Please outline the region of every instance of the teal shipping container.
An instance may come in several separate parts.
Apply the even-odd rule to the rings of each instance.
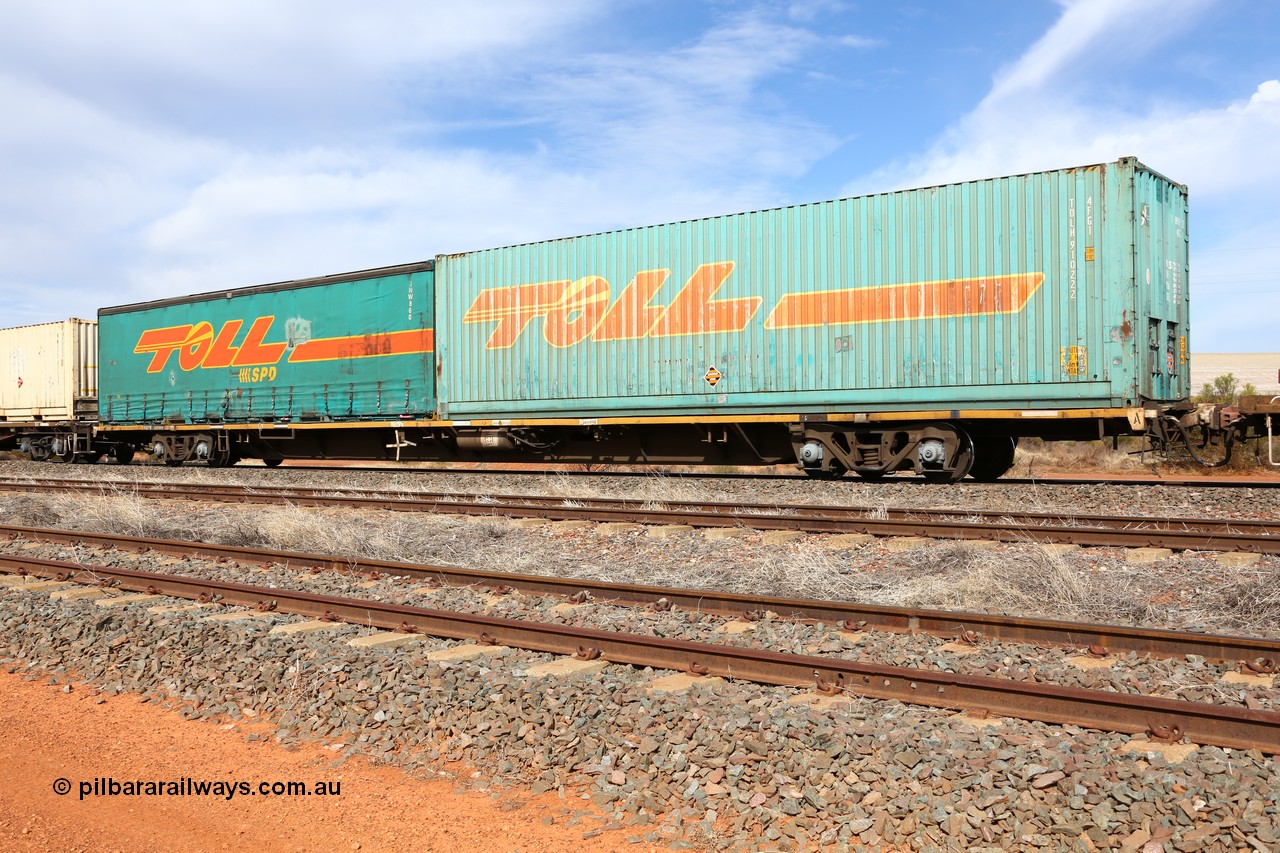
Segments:
[[[1185,399],[1189,395],[1187,201],[1186,189],[1129,158],[1119,162],[872,195],[436,257],[440,417],[458,419],[831,412],[1114,408]]]
[[[103,420],[112,424],[362,421],[429,416],[434,410],[433,274],[431,261],[102,309],[98,314],[101,333],[99,406]]]

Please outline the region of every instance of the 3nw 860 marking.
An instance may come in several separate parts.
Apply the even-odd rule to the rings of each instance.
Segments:
[[[534,318],[543,318],[543,339],[553,347],[569,347],[588,339],[600,342],[744,331],[764,300],[758,296],[713,300],[734,269],[733,261],[699,265],[668,306],[652,306],[651,301],[672,273],[669,269],[639,271],[611,305],[611,283],[599,276],[483,289],[463,316],[462,323],[497,322],[485,345],[488,350],[512,347]],[[1002,275],[782,294],[764,322],[765,329],[776,329],[1014,313],[1021,310],[1046,279],[1043,272]]]

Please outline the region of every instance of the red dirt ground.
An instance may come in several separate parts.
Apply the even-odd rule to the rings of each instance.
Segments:
[[[91,688],[76,684],[72,691],[0,671],[0,849],[18,851],[402,850],[439,851],[586,851],[596,853],[664,849],[626,841],[644,828],[631,827],[584,839],[584,832],[608,825],[591,818],[576,826],[566,826],[570,814],[585,810],[585,800],[504,788],[497,802],[486,792],[457,792],[456,780],[408,778],[400,769],[373,765],[359,758],[340,763],[333,753],[311,745],[290,752],[269,741],[247,742],[244,727],[185,720],[176,713],[141,701],[136,695],[96,696]],[[79,785],[96,777],[130,780],[245,780],[255,788],[261,781],[341,782],[340,797],[213,796],[112,796],[79,798]],[[53,792],[59,778],[71,781],[71,791],[62,797]]]

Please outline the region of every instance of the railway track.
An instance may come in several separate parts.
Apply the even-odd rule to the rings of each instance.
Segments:
[[[433,584],[462,587],[477,586],[531,594],[593,599],[625,606],[667,605],[734,618],[753,619],[768,611],[788,619],[825,622],[852,630],[881,630],[966,639],[970,643],[993,642],[1021,643],[1091,650],[1094,655],[1133,653],[1165,657],[1178,657],[1192,654],[1215,660],[1252,664],[1255,671],[1274,671],[1280,658],[1280,640],[1027,618],[989,614],[746,595],[710,590],[695,590],[406,563],[248,547],[28,527],[0,526],[0,537],[190,557],[207,557],[215,560],[408,578]]]
[[[408,632],[611,662],[749,680],[766,684],[809,687],[831,694],[844,693],[929,706],[981,711],[1003,716],[1149,735],[1173,742],[1185,738],[1201,743],[1280,754],[1280,712],[1218,705],[847,660],[841,658],[789,653],[451,611],[250,585],[113,566],[0,554],[0,573],[108,586],[127,591],[263,609],[402,632]],[[206,553],[205,546],[188,542],[190,553]]]
[[[475,497],[442,493],[390,494],[350,489],[318,489],[75,479],[8,479],[0,479],[0,490],[121,493],[159,499],[271,503],[413,512],[442,512],[473,515],[594,521],[798,531],[814,533],[862,533],[880,536],[923,536],[935,538],[1131,547],[1156,547],[1177,550],[1235,551],[1280,555],[1280,522],[1259,520],[1231,520],[946,509],[928,510],[857,506],[751,504],[672,501],[646,502],[613,499],[507,495]]]
[[[395,466],[341,465],[303,460],[286,460],[282,467],[319,472],[442,475],[451,474],[480,477],[567,477],[588,479],[607,477],[630,478],[660,478],[677,480],[814,482],[810,476],[796,473],[752,472],[725,473],[710,471],[618,470],[611,468],[587,470],[572,466],[468,469],[432,468],[413,468],[403,464]],[[958,484],[970,488],[999,488],[1011,485],[1070,485],[1136,487],[1177,487],[1215,489],[1280,489],[1280,477],[1258,479],[1218,476],[1185,477],[1096,475],[1091,477],[1059,475],[1047,475],[1042,477],[1003,477],[993,482],[983,482],[967,479]],[[936,488],[940,485],[911,475],[889,475],[880,482],[886,484]],[[234,469],[239,473],[258,472],[266,479],[273,477],[278,468],[242,464]],[[854,492],[865,484],[851,476],[845,483]],[[135,467],[165,470],[161,463],[134,463]],[[112,469],[112,464],[101,463],[101,468]]]

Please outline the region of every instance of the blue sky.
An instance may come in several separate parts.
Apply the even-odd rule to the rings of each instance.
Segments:
[[[1194,351],[1280,351],[1280,3],[1239,0],[967,0],[900,2],[669,0],[472,0],[466,3],[213,0],[104,2],[13,0],[0,11],[0,326],[93,315],[98,306],[423,259],[433,254],[918,185],[1098,162],[1131,155],[1190,187]]]

